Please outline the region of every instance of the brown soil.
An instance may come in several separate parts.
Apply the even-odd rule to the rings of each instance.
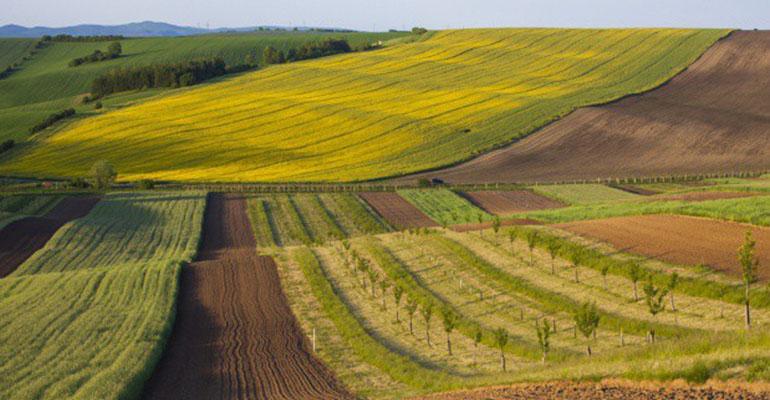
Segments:
[[[490,213],[497,215],[507,215],[524,212],[546,209],[550,209],[564,207],[563,203],[538,194],[528,190],[516,190],[512,191],[487,191],[463,192],[462,195],[477,206]]]
[[[662,87],[642,95],[629,97],[607,105],[583,108],[531,135],[507,147],[489,153],[455,167],[399,178],[398,181],[415,181],[422,178],[439,178],[452,183],[525,182],[546,182],[603,178],[714,173],[770,169],[770,93],[770,31],[740,31],[717,43],[689,68]]]
[[[50,211],[44,217],[29,217],[14,221],[0,230],[0,278],[7,276],[39,249],[43,247],[59,228],[69,221],[86,216],[98,201],[99,197],[71,197],[63,199]]]
[[[582,235],[595,238],[609,243],[620,250],[647,256],[678,264],[692,265],[703,264],[729,275],[741,278],[741,269],[737,259],[737,250],[743,242],[746,231],[751,230],[756,241],[756,254],[760,261],[760,265],[770,265],[770,229],[731,222],[692,217],[663,215],[623,217],[559,224],[554,226]],[[766,281],[770,279],[770,268],[759,268],[759,278]]]
[[[452,230],[459,232],[477,231],[480,230],[489,229],[493,227],[493,222],[484,222],[482,223],[477,223],[463,224],[455,225],[451,226]],[[539,225],[542,223],[536,220],[528,219],[507,219],[499,221],[501,226],[533,225]]]
[[[745,192],[713,192],[697,192],[668,195],[661,195],[650,197],[649,201],[658,201],[662,200],[671,201],[675,200],[678,201],[684,201],[693,202],[713,200],[739,198],[755,196],[763,193]]]
[[[684,384],[641,384],[621,382],[603,382],[599,383],[587,382],[582,383],[564,382],[550,382],[537,384],[524,384],[505,387],[490,388],[441,394],[423,397],[424,400],[531,400],[539,399],[558,400],[586,400],[590,399],[623,400],[697,400],[705,399],[718,400],[757,400],[770,398],[770,392],[763,388],[746,387],[737,385],[731,386],[724,385],[714,386],[691,386]]]
[[[394,192],[365,192],[358,195],[365,201],[392,226],[397,229],[404,229],[439,226],[438,224],[425,214],[413,205]]]
[[[144,399],[346,399],[353,398],[337,381],[332,373],[311,354],[308,343],[288,305],[272,258],[256,255],[256,244],[247,215],[245,198],[211,194],[207,205],[202,246],[196,261],[183,268],[174,329],[163,357],[145,388]]]

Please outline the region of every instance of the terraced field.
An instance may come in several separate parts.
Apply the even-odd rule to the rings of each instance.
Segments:
[[[94,159],[110,159],[127,180],[146,178],[193,181],[354,181],[404,174],[457,162],[526,135],[581,106],[605,102],[656,87],[684,69],[727,31],[723,30],[616,30],[498,29],[441,31],[423,40],[377,51],[278,66],[87,119],[3,160],[0,173],[29,176],[74,176],[84,174]]]
[[[18,399],[57,398],[106,399],[137,397],[160,355],[171,325],[181,263],[192,259],[198,246],[205,201],[204,194],[112,194],[105,196],[87,216],[69,224],[11,275],[0,280],[0,373],[0,397]]]

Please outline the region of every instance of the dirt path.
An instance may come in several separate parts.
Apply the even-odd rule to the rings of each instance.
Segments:
[[[717,43],[685,71],[663,86],[639,96],[633,96],[607,105],[582,108],[515,143],[454,167],[395,179],[399,182],[438,178],[454,183],[517,182],[544,182],[622,177],[697,174],[770,169],[770,86],[770,31],[740,31]]]
[[[69,221],[83,217],[88,214],[98,201],[100,197],[69,197],[62,200],[50,211],[44,217],[29,217],[14,221],[0,230],[0,278],[7,276],[39,249],[53,236],[58,229]]]
[[[744,239],[745,231],[751,230],[756,241],[756,254],[762,266],[770,265],[770,229],[731,222],[692,217],[665,215],[647,215],[574,222],[554,225],[559,228],[607,242],[617,249],[647,256],[678,264],[694,265],[702,263],[723,273],[741,278],[741,270],[737,258],[737,252]],[[759,278],[765,281],[770,280],[770,271],[766,268],[759,268]]]
[[[560,382],[550,382],[539,384],[524,384],[505,387],[480,389],[476,390],[427,396],[421,399],[428,400],[557,400],[586,400],[591,399],[614,400],[698,400],[702,399],[725,400],[756,400],[767,399],[770,393],[760,388],[729,387],[691,386],[684,384],[652,384],[603,382],[599,383],[588,382],[582,383]]]
[[[308,343],[292,313],[281,287],[275,264],[271,258],[257,255],[255,241],[249,224],[245,199],[233,196],[211,195],[206,210],[202,248],[196,261],[183,268],[175,326],[165,353],[145,389],[144,399],[336,399],[352,398],[323,364],[310,354]]]

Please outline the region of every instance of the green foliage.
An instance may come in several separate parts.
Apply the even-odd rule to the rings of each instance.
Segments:
[[[595,303],[590,302],[586,302],[576,309],[574,314],[574,318],[578,331],[586,338],[590,338],[594,331],[598,328],[601,317]]]
[[[112,183],[114,183],[117,177],[117,172],[113,165],[105,160],[100,160],[93,164],[90,174],[96,188],[99,189],[108,189]]]
[[[747,286],[757,281],[757,271],[759,263],[758,258],[755,257],[755,250],[756,242],[753,238],[751,231],[747,231],[746,233],[744,242],[739,249],[738,255],[738,259],[742,268],[742,275],[744,283]]]
[[[539,345],[543,354],[542,361],[545,362],[547,356],[550,350],[550,337],[555,331],[551,324],[549,323],[548,319],[544,319],[541,327],[539,320],[535,320],[535,327]]]

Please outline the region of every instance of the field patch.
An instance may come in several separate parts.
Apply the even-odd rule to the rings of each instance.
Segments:
[[[76,122],[64,130],[6,158],[0,167],[1,174],[25,176],[83,176],[95,159],[109,159],[126,180],[150,179],[187,181],[276,182],[358,181],[406,174],[458,162],[521,137],[582,106],[601,103],[654,88],[684,69],[728,30],[631,29],[470,29],[441,31],[417,41],[390,46],[380,50],[279,65],[198,88],[192,88]],[[27,82],[38,91],[50,90],[44,84]]]
[[[416,207],[394,192],[365,192],[357,194],[366,202],[393,227],[397,229],[405,229],[438,226],[438,224]]]
[[[540,195],[528,190],[514,190],[512,191],[485,191],[463,192],[462,196],[468,199],[474,204],[489,213],[497,215],[507,215],[531,211],[564,207],[564,204],[551,198]]]
[[[544,185],[534,187],[535,192],[541,193],[545,195],[565,202],[574,205],[583,205],[607,202],[639,199],[639,196],[625,191],[600,184],[569,184],[565,185]]]
[[[492,216],[472,204],[452,191],[447,189],[411,189],[409,190],[399,190],[398,194],[418,208],[435,221],[443,225],[451,225],[488,222],[492,220]]]
[[[702,264],[728,275],[740,277],[740,268],[737,258],[737,251],[743,240],[746,231],[751,230],[757,242],[756,252],[761,265],[770,265],[770,228],[754,227],[737,223],[682,216],[660,215],[648,215],[646,216],[622,217],[599,220],[576,222],[554,225],[559,228],[608,242],[619,250],[644,255],[677,264],[695,265]],[[770,280],[770,270],[761,267],[758,272],[761,280]]]

